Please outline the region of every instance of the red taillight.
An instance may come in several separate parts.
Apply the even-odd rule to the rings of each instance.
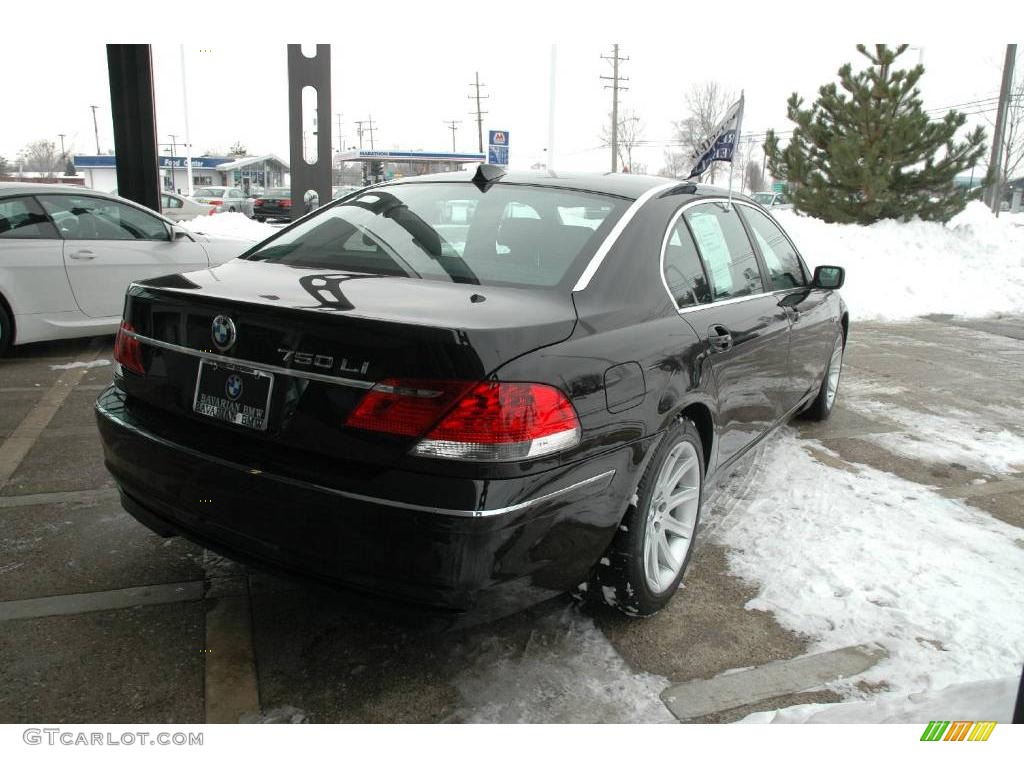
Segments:
[[[292,205],[292,201],[289,199],[285,199],[281,201],[281,205],[286,208],[290,207]]]
[[[256,207],[260,207],[264,205],[264,201],[261,199],[255,199],[254,202],[254,206]]]
[[[134,333],[134,329],[130,323],[123,321],[116,336],[114,350],[114,356],[117,363],[137,374],[144,375],[146,371],[142,358],[142,343],[127,333]]]
[[[219,199],[209,200],[209,204],[215,206],[220,206],[223,204],[223,200]]]
[[[409,380],[386,379],[373,387],[350,414],[346,421],[346,426],[412,437],[419,437],[432,427],[460,396],[469,390],[473,382]]]
[[[580,425],[572,405],[561,391],[548,385],[516,382],[451,382],[387,380],[371,389],[347,420],[347,426],[415,437],[426,434],[413,450],[415,455],[475,461],[511,461],[542,456],[577,445],[580,437]]]

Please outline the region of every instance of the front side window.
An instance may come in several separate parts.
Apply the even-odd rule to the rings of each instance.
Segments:
[[[36,200],[30,197],[18,197],[16,198],[0,198],[0,238],[9,239],[32,239],[57,238],[57,232]]]
[[[568,283],[582,272],[583,263],[629,204],[629,200],[593,193],[514,184],[496,184],[483,193],[472,183],[448,182],[444,183],[406,183],[372,189],[325,209],[322,213],[286,231],[246,256],[250,259],[341,271],[488,285],[552,287]],[[566,222],[563,213],[569,209],[586,209],[594,228]]]
[[[165,209],[179,208],[183,207],[183,201],[179,198],[168,195],[162,195],[162,204]]]
[[[162,220],[134,207],[104,198],[73,195],[45,195],[40,197],[43,207],[57,225],[64,238],[74,240],[169,240],[168,228]]]
[[[676,303],[678,308],[693,306],[711,301],[711,293],[695,243],[684,221],[680,218],[673,227],[665,248],[663,265],[666,284]]]
[[[756,209],[744,207],[744,215],[751,227],[768,270],[773,287],[776,290],[806,286],[807,282],[799,258],[790,242],[775,222]]]
[[[728,208],[722,203],[706,203],[689,208],[684,215],[692,231],[710,280],[713,300],[718,300],[745,296],[764,292],[760,270],[752,247],[737,213],[733,207]]]

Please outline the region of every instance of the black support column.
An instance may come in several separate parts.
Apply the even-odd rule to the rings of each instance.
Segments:
[[[331,109],[331,90],[330,45],[317,43],[315,57],[307,57],[302,53],[300,44],[287,44],[289,106],[290,162],[291,193],[292,197],[291,214],[292,220],[304,215],[304,195],[307,190],[317,191],[320,206],[328,204],[332,200]],[[306,162],[303,150],[303,134],[302,89],[307,86],[313,87],[317,94],[317,105],[316,109],[317,127],[316,131],[317,161],[311,164]]]
[[[107,52],[118,191],[120,196],[148,207],[160,212],[160,183],[151,50],[150,45],[132,44],[107,44]]]

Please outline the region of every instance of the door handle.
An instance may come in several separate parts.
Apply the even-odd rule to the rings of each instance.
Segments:
[[[720,325],[713,325],[708,330],[708,342],[712,349],[716,351],[725,351],[729,349],[733,346],[733,339],[728,329]]]
[[[84,249],[71,253],[69,257],[73,259],[80,260],[91,260],[95,258],[95,256],[92,251]]]

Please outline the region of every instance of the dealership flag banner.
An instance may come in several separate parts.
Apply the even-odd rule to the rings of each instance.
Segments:
[[[696,148],[690,159],[694,164],[687,180],[703,174],[714,161],[725,161],[732,162],[735,150],[739,140],[744,106],[744,97],[741,91],[741,97],[727,112],[725,117],[713,130],[707,139]],[[732,175],[730,170],[730,189]]]

